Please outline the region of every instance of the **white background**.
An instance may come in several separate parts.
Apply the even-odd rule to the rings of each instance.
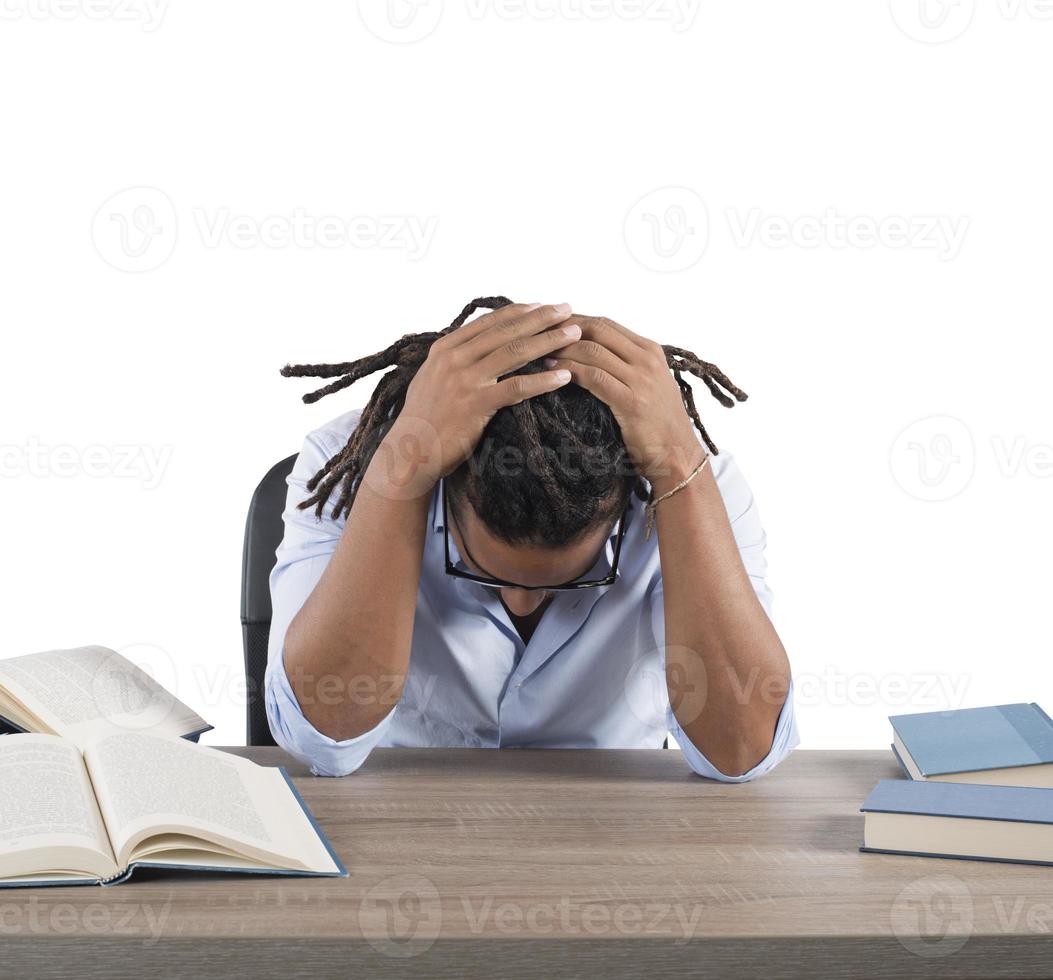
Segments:
[[[1049,97],[1053,84],[1053,9],[1009,1],[958,4],[613,0],[444,0],[291,3],[115,0],[2,0],[0,59],[2,154],[0,428],[2,655],[95,642],[129,651],[216,725],[212,743],[243,741],[239,583],[243,515],[258,477],[326,419],[365,402],[372,381],[307,408],[298,399],[311,383],[279,378],[282,363],[356,359],[407,331],[442,328],[471,296],[503,293],[522,301],[568,302],[718,362],[752,397],[730,413],[699,391],[699,404],[718,443],[737,457],[765,517],[777,621],[796,673],[804,747],[877,747],[889,743],[887,713],[1030,699],[1052,708],[1050,627],[1053,444],[1049,294],[1053,192]]]

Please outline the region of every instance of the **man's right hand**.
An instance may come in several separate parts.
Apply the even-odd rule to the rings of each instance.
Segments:
[[[501,408],[567,384],[570,374],[554,370],[523,376],[503,376],[580,339],[579,326],[564,330],[570,307],[512,305],[483,316],[437,340],[409,386],[404,406],[363,475],[363,484],[334,551],[315,586],[290,623],[284,638],[284,667],[301,713],[319,734],[339,742],[374,731],[401,698],[409,663],[427,520],[428,499],[436,482],[471,455],[491,417]],[[299,751],[309,753],[317,737],[301,729]],[[291,597],[278,588],[278,605],[300,600],[299,586],[293,585]],[[385,692],[383,697],[359,697],[361,690]]]
[[[473,452],[488,422],[499,409],[566,385],[571,373],[560,369],[525,375],[504,376],[581,338],[581,328],[576,325],[559,326],[571,315],[570,305],[513,304],[487,314],[436,340],[408,388],[404,406],[380,446],[364,478],[386,496],[413,497],[428,493],[440,478],[450,473]]]

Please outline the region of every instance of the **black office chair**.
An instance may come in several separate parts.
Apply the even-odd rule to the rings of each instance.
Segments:
[[[247,745],[275,745],[266,716],[264,696],[264,683],[268,652],[268,642],[272,611],[268,579],[276,560],[275,552],[283,537],[284,527],[282,519],[287,493],[286,480],[297,457],[292,455],[274,465],[261,480],[252,496],[246,521],[243,549],[241,612],[245,669],[248,693],[247,708]]]

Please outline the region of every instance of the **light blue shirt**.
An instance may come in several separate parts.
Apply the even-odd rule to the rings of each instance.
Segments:
[[[360,417],[354,410],[308,435],[289,479],[284,536],[270,580],[273,607],[265,699],[270,726],[277,743],[321,775],[343,775],[358,769],[375,746],[446,747],[660,748],[670,732],[693,770],[703,776],[730,782],[750,780],[774,767],[798,744],[792,689],[781,711],[768,755],[749,772],[732,778],[718,771],[680,728],[669,704],[665,679],[663,588],[656,534],[645,540],[643,504],[634,498],[628,515],[616,582],[609,586],[555,593],[527,645],[522,640],[493,589],[445,574],[443,515],[438,488],[432,495],[417,599],[408,676],[399,703],[374,729],[352,739],[337,742],[315,729],[303,716],[283,665],[284,640],[289,624],[316,586],[338,544],[345,523],[295,506],[309,495],[305,483],[345,444]],[[761,603],[770,617],[772,597],[766,582],[765,536],[750,489],[729,454],[713,455],[711,463],[746,570]],[[588,577],[601,578],[611,570],[613,536]],[[461,561],[451,536],[451,559]],[[373,693],[383,699],[384,682]]]

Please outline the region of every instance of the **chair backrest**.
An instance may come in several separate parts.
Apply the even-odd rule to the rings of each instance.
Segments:
[[[292,455],[274,465],[261,480],[252,496],[246,521],[243,548],[241,605],[244,657],[247,686],[247,745],[275,745],[266,716],[264,696],[264,680],[267,663],[269,634],[272,611],[268,579],[276,561],[276,552],[284,533],[282,515],[285,507],[287,492],[286,480],[297,457]]]

